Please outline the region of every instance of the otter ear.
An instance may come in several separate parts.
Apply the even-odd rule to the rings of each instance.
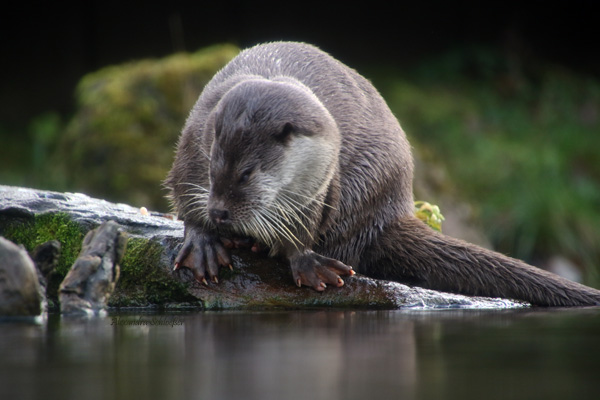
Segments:
[[[295,127],[292,123],[288,122],[283,125],[283,126],[279,132],[274,135],[274,137],[276,140],[284,143],[288,141],[291,136],[292,135],[297,132],[296,128]]]

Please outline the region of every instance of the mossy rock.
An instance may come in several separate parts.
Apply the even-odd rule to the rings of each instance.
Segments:
[[[164,269],[160,268],[161,260],[164,256],[164,247],[156,240],[141,238],[131,238],[128,242],[128,248],[122,261],[120,277],[114,292],[110,298],[109,305],[113,307],[133,307],[164,306],[176,304],[183,305],[199,305],[198,301],[187,292],[187,285],[175,279]]]
[[[113,307],[138,307],[161,306],[174,303],[197,304],[197,300],[187,293],[186,285],[173,278],[166,270],[160,268],[160,261],[163,256],[164,248],[155,240],[144,238],[135,237],[129,239],[127,251],[120,265],[121,269],[119,281],[109,303]],[[47,292],[51,308],[56,304],[58,297],[57,291],[59,286],[78,256],[87,225],[83,225],[74,221],[67,213],[59,213],[38,214],[26,221],[21,220],[8,222],[0,225],[0,234],[15,243],[23,245],[30,254],[39,245],[53,239],[59,240],[62,250],[57,268],[51,276]]]
[[[75,261],[79,253],[85,232],[85,227],[72,221],[67,213],[50,213],[36,215],[24,216],[13,218],[0,214],[0,235],[17,244],[22,245],[30,255],[36,247],[50,240],[57,239],[61,244],[61,256],[55,271],[48,276],[46,294],[48,298],[48,305],[51,310],[58,302],[58,287]]]
[[[181,306],[198,304],[197,300],[187,293],[186,286],[171,275],[166,267],[167,249],[157,241],[159,236],[167,235],[174,241],[181,229],[181,224],[163,217],[151,216],[144,216],[139,209],[122,204],[115,204],[78,194],[48,192],[0,186],[0,235],[15,243],[22,245],[31,254],[37,246],[50,240],[55,239],[59,241],[62,249],[57,268],[50,277],[46,292],[51,310],[57,309],[58,299],[58,287],[79,255],[85,234],[107,220],[112,219],[117,221],[130,235],[126,252],[121,264],[120,278],[108,305],[115,307],[138,307],[163,306],[175,303]]]
[[[76,259],[80,251],[83,238],[85,234],[84,227],[72,221],[68,214],[64,213],[49,213],[36,215],[24,220],[6,220],[6,223],[2,223],[1,230],[3,236],[16,243],[24,246],[26,250],[30,253],[39,245],[53,239],[58,240],[61,244],[61,257],[58,265],[56,271],[64,277]]]
[[[505,300],[478,298],[441,293],[435,291],[408,287],[398,283],[376,280],[357,275],[347,279],[343,288],[330,288],[324,293],[294,286],[289,267],[285,262],[246,250],[237,250],[232,253],[233,272],[226,268],[220,270],[220,284],[204,285],[196,281],[190,270],[184,268],[172,273],[172,266],[183,239],[183,223],[160,213],[142,213],[138,208],[91,198],[81,194],[50,192],[0,186],[0,235],[25,246],[30,252],[37,245],[54,238],[61,242],[64,252],[60,260],[57,275],[60,282],[79,253],[84,234],[107,220],[116,221],[129,235],[127,250],[121,262],[121,275],[108,305],[114,307],[201,307],[205,309],[262,309],[332,307],[380,309],[385,308],[502,308],[523,306]]]

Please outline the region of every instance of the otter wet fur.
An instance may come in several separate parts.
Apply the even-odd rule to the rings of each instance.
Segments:
[[[188,267],[199,282],[217,284],[219,266],[232,266],[227,248],[251,238],[251,247],[267,246],[273,256],[283,256],[289,260],[294,282],[322,291],[329,285],[343,286],[342,277],[354,275],[354,270],[368,276],[447,292],[523,300],[537,306],[584,306],[600,304],[600,292],[492,251],[437,233],[415,217],[412,187],[413,163],[410,145],[398,122],[379,93],[365,78],[314,46],[300,43],[274,42],[253,47],[243,51],[214,76],[204,89],[190,114],[180,137],[173,166],[165,182],[179,217],[185,223],[185,240],[175,262],[175,268]]]

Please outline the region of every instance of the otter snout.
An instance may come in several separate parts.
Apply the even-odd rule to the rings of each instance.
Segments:
[[[232,215],[229,208],[220,196],[214,193],[214,187],[213,187],[209,196],[207,204],[207,211],[208,217],[212,223],[218,226],[219,225],[227,224],[231,223],[231,219]]]
[[[209,217],[214,224],[219,225],[223,224],[230,223],[230,214],[228,210],[227,209],[215,208],[210,208],[208,211]]]

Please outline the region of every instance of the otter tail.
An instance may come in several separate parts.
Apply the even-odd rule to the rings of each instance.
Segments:
[[[371,255],[370,268],[367,275],[431,289],[468,295],[506,298],[526,301],[537,306],[585,306],[600,305],[600,291],[568,280],[515,259],[441,234],[431,229],[415,217],[401,219],[384,231]]]

